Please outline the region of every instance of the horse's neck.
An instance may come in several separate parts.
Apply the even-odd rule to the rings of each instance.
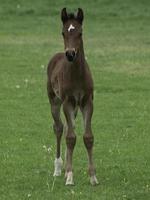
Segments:
[[[78,74],[82,76],[83,74],[84,76],[85,66],[86,68],[85,62],[85,58],[83,44],[82,44],[78,52],[77,57],[73,64],[75,69],[77,73],[80,73]]]
[[[80,48],[80,49],[77,56],[77,62],[79,65],[83,65],[85,62],[85,58],[83,44]]]

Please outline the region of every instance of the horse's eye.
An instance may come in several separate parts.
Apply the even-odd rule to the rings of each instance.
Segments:
[[[82,34],[82,33],[80,33],[79,35],[81,38]]]
[[[64,37],[64,32],[62,32],[62,36]]]

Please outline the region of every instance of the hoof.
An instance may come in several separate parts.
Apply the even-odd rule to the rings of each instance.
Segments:
[[[65,185],[74,185],[73,178],[73,173],[72,172],[68,172],[67,174],[66,172],[65,178],[66,176],[66,181]]]
[[[91,185],[95,186],[99,184],[99,183],[95,175],[94,175],[90,177],[90,181]]]
[[[63,163],[61,156],[60,158],[56,158],[54,162],[54,166],[55,168],[53,176],[61,176],[61,171]]]

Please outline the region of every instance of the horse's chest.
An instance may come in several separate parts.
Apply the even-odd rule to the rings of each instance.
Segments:
[[[67,82],[69,81],[61,82],[58,78],[57,80],[55,79],[56,80],[52,83],[53,89],[57,97],[59,97],[61,99],[66,97],[67,96],[73,96],[75,98],[76,102],[80,102],[80,101],[83,97],[85,93],[84,86],[79,82],[75,82],[77,81]]]
[[[53,74],[52,81],[52,86],[55,93],[57,97],[58,97],[63,100],[67,96],[73,96],[76,100],[76,102],[80,102],[83,97],[87,92],[86,93],[87,88],[86,79],[85,81],[84,77],[78,76],[75,74],[60,73],[56,73],[55,76]]]

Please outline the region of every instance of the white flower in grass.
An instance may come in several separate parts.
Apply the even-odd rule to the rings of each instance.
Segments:
[[[28,85],[29,80],[27,79],[25,79],[24,81],[25,83],[26,88]]]
[[[41,68],[44,69],[46,67],[43,65],[41,65]]]
[[[112,149],[109,149],[109,153],[113,153]]]
[[[43,145],[43,149],[46,150],[47,149],[46,145]]]
[[[26,79],[23,81],[27,84],[29,81],[30,80]]]
[[[17,4],[17,9],[19,9],[20,8],[20,4]]]
[[[51,152],[52,148],[51,150],[51,147],[48,147],[47,150],[49,152]]]
[[[20,89],[20,85],[16,85],[16,88],[19,89]]]
[[[71,194],[74,195],[75,193],[75,191],[73,190],[71,190]]]
[[[50,153],[52,150],[52,148],[50,147],[45,146],[47,145],[43,145],[43,149],[47,152]]]
[[[31,196],[30,192],[27,196],[28,196],[29,199]]]
[[[124,194],[122,197],[124,198],[122,199],[126,199],[127,197],[128,196]]]

